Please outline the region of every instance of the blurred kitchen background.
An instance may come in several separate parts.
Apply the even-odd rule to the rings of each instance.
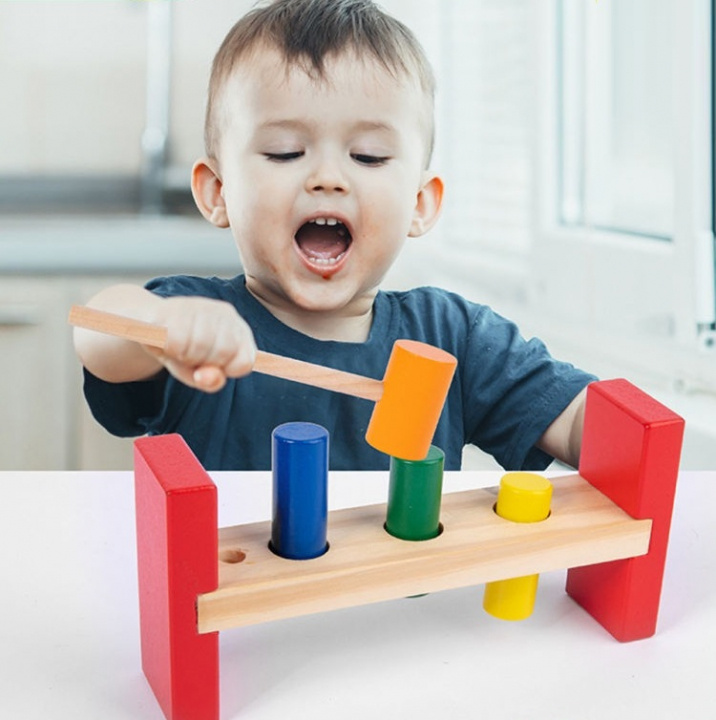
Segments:
[[[457,291],[516,320],[526,336],[542,336],[554,353],[605,377],[628,377],[687,418],[684,468],[716,469],[716,303],[714,299],[714,0],[384,0],[381,5],[410,25],[423,42],[439,77],[435,166],[447,183],[446,209],[436,231],[411,241],[385,284],[390,289],[431,283]],[[81,371],[73,353],[66,318],[69,306],[118,281],[140,283],[156,275],[179,272],[233,276],[241,269],[230,235],[203,222],[191,201],[188,172],[201,153],[206,86],[212,57],[227,30],[253,3],[246,0],[50,0],[0,3],[0,374],[0,469],[131,468],[131,441],[109,437],[88,415],[81,393]],[[472,451],[465,460],[468,467],[494,468],[492,460]]]

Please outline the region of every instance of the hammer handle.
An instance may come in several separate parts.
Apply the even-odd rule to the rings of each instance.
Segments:
[[[376,402],[383,396],[383,383],[378,380],[347,372],[258,350],[253,368],[256,372],[366,399]],[[112,335],[153,347],[165,348],[168,328],[83,306],[73,305],[70,310],[68,321],[71,325]]]

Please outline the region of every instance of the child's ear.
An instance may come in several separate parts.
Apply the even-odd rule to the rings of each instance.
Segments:
[[[216,161],[208,158],[202,158],[195,163],[192,169],[191,180],[192,195],[198,208],[203,216],[214,225],[221,228],[225,228],[229,226],[228,218],[222,190],[223,185],[216,166]]]
[[[426,174],[424,181],[418,193],[413,218],[408,235],[413,238],[422,235],[432,228],[438,219],[442,203],[444,186],[442,179],[438,176]]]

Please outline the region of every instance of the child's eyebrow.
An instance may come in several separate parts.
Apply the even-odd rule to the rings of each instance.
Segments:
[[[309,123],[296,119],[278,119],[276,120],[268,120],[259,124],[257,130],[285,129],[292,130],[301,130],[308,127]]]
[[[358,121],[354,126],[357,131],[364,132],[370,132],[374,131],[387,133],[393,135],[398,133],[397,128],[393,125],[389,123],[381,121],[375,121],[365,120],[363,121]]]
[[[304,131],[313,127],[319,123],[309,120],[288,118],[284,119],[267,120],[259,124],[257,131],[268,131],[276,129],[281,130]],[[392,135],[398,134],[397,128],[391,124],[383,121],[363,120],[359,120],[351,125],[351,130],[355,132],[381,132]]]

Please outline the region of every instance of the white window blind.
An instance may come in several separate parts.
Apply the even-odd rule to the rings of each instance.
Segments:
[[[443,34],[440,84],[441,112],[439,119],[439,141],[443,148],[442,158],[447,186],[445,215],[449,240],[461,254],[489,250],[511,253],[525,253],[531,243],[532,145],[535,75],[531,2],[527,0],[450,0],[443,3]]]

